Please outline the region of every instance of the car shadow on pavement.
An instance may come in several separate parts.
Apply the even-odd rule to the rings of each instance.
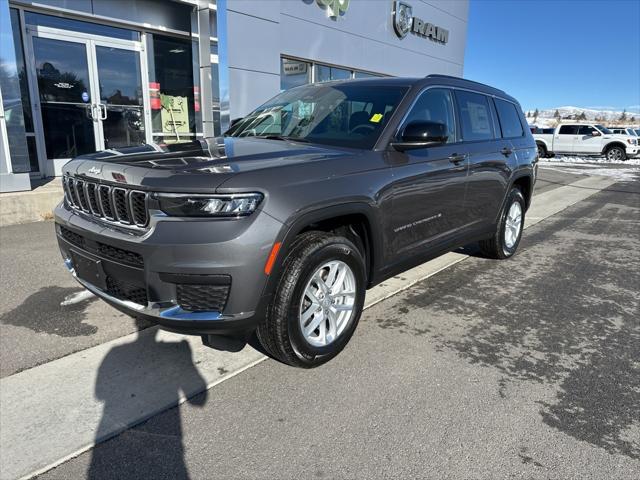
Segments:
[[[121,421],[133,410],[140,416],[144,415],[147,419],[167,408],[177,406],[184,397],[192,405],[203,406],[207,398],[206,382],[194,364],[190,344],[185,340],[174,342],[161,341],[157,338],[158,330],[152,329],[144,332],[139,331],[135,341],[115,347],[108,353],[99,367],[95,388],[95,396],[104,404],[102,416],[96,435],[96,443],[87,472],[87,478],[93,480],[147,478],[188,479],[189,475],[184,456],[183,433],[179,408],[171,408],[161,415],[132,427]],[[149,357],[161,359],[157,367],[166,370],[159,383],[154,385],[154,398],[150,399],[137,385],[123,385],[118,377],[126,374],[127,370],[137,368],[132,363],[140,359],[140,351],[148,353]],[[159,400],[165,407],[154,409],[145,401],[145,397],[154,405]],[[147,325],[140,320],[138,327],[142,330]],[[198,391],[203,392],[189,398],[190,393]],[[117,439],[105,440],[119,433]],[[146,369],[152,368],[143,360]],[[124,388],[112,388],[119,385]]]

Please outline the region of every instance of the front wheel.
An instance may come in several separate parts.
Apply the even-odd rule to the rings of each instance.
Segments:
[[[496,233],[489,239],[480,242],[480,248],[482,253],[489,258],[504,259],[508,258],[514,255],[520,242],[524,225],[526,204],[523,196],[519,188],[513,187],[509,193],[503,210],[501,214]]]
[[[362,254],[348,238],[322,232],[307,232],[296,239],[289,254],[284,262],[282,275],[264,320],[258,325],[257,334],[259,341],[271,356],[289,365],[307,368],[319,366],[337,355],[347,344],[354,332],[363,309],[365,293],[365,267]]]
[[[607,160],[612,161],[623,161],[627,159],[625,149],[619,146],[613,146],[606,151],[606,156]]]

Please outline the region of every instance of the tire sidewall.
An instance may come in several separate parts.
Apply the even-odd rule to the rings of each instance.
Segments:
[[[498,242],[502,258],[508,258],[514,255],[517,250],[522,237],[524,227],[526,206],[524,198],[521,192],[518,188],[512,188],[507,198],[500,222],[500,226],[498,234],[499,235]],[[514,202],[519,202],[522,211],[521,216],[522,216],[520,229],[516,241],[512,247],[507,247],[505,243],[505,238],[506,220],[510,209]]]
[[[626,153],[621,147],[615,146],[607,150],[606,157],[609,160],[624,161]],[[620,156],[618,159],[612,158],[609,157],[610,153],[616,150],[620,151]]]
[[[309,254],[303,266],[299,272],[293,292],[289,300],[287,319],[288,336],[292,347],[296,354],[302,361],[312,363],[316,365],[332,358],[340,352],[346,345],[355,331],[364,306],[365,288],[365,273],[364,262],[360,253],[352,243],[345,239],[337,239],[333,242],[323,245]],[[304,338],[299,319],[300,305],[305,288],[312,276],[321,265],[333,260],[339,260],[345,262],[351,269],[354,275],[356,283],[354,306],[354,310],[348,324],[338,338],[332,344],[322,347],[317,347],[309,344]]]

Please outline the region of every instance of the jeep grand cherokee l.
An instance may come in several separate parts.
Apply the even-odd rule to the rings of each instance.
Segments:
[[[63,185],[66,196],[55,212],[57,235],[65,264],[82,285],[124,313],[149,319],[172,331],[202,335],[205,343],[224,337],[248,339],[254,333],[271,356],[292,365],[313,368],[339,353],[352,336],[362,311],[366,290],[388,278],[454,248],[477,241],[487,256],[504,260],[517,250],[536,177],[537,149],[518,102],[498,89],[452,77],[433,75],[418,79],[394,78],[357,80],[304,86],[283,92],[235,124],[225,137],[172,146],[146,146],[102,152],[74,159],[64,167]]]

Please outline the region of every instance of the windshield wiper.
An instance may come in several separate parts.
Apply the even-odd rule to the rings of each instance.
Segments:
[[[276,135],[257,135],[254,137],[258,138],[262,138],[274,140],[289,141],[294,141],[298,142],[309,143],[309,140],[302,138],[286,136]]]

